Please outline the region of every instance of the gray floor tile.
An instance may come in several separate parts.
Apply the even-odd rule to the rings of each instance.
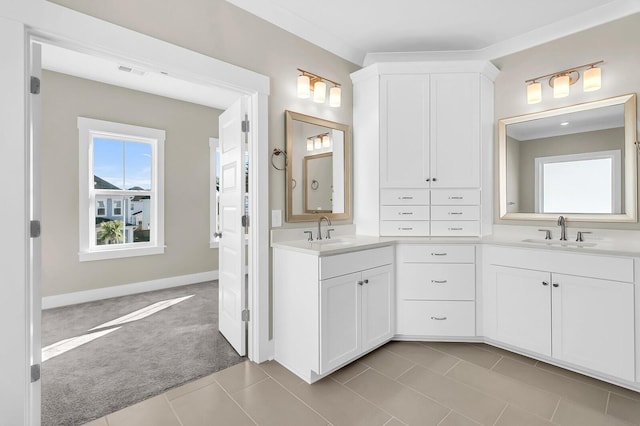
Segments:
[[[576,402],[604,413],[608,396],[608,392],[602,389],[591,386],[566,377],[549,372],[537,367],[528,365],[506,358],[501,359],[493,369],[494,371],[547,391],[572,400]]]
[[[212,374],[188,383],[179,387],[172,389],[165,394],[170,401],[181,396],[194,391],[200,389],[213,383],[216,383],[215,374]]]
[[[498,362],[502,356],[493,352],[480,349],[474,344],[439,342],[425,342],[424,344],[429,347],[446,353],[448,354],[485,368],[490,368]]]
[[[530,365],[535,365],[537,361],[531,358],[512,352],[503,349],[487,344],[481,343],[476,344],[478,349],[489,351],[502,356]]]
[[[452,411],[442,422],[437,425],[440,426],[476,426],[480,425],[480,424],[454,411]]]
[[[84,426],[108,426],[108,424],[106,420],[106,417],[102,417],[100,418],[95,420],[84,424]]]
[[[181,426],[179,421],[173,412],[165,395],[164,394],[146,400],[134,405],[106,416],[107,422],[110,426]]]
[[[291,389],[304,382],[303,380],[288,370],[276,361],[268,361],[258,365],[262,370],[275,380],[286,388]]]
[[[372,369],[369,369],[345,384],[363,397],[400,420],[408,424],[425,425],[435,425],[449,413],[449,409],[385,376]]]
[[[606,415],[599,411],[584,405],[578,404],[570,400],[562,399],[559,404],[558,408],[552,419],[553,423],[563,426],[628,426],[632,424],[621,420],[612,416]]]
[[[214,375],[217,382],[229,393],[233,393],[252,385],[268,377],[266,373],[257,365],[250,361],[246,361],[219,372]]]
[[[610,397],[607,409],[607,414],[634,424],[640,424],[640,401],[612,393]]]
[[[495,424],[497,426],[550,426],[553,424],[548,420],[546,420],[522,410],[513,406],[509,405]]]
[[[330,377],[340,383],[345,383],[352,379],[356,376],[360,374],[369,368],[369,367],[363,364],[358,361],[354,361],[348,365],[332,373]]]
[[[319,425],[326,426],[329,422],[303,403],[274,380],[269,377],[264,380],[241,390],[231,395],[234,400],[250,415],[253,420],[261,426],[297,426],[301,425],[310,426]]]
[[[545,419],[551,419],[560,398],[559,396],[524,383],[490,370],[465,362],[461,362],[450,371],[447,376],[470,386],[487,394],[506,401]]]
[[[381,348],[358,360],[362,363],[393,379],[395,379],[415,365],[415,363],[403,357],[397,355],[392,352],[388,351],[383,348]]]
[[[173,409],[181,422],[182,426],[202,426],[211,425],[213,420],[218,424],[224,425],[245,426],[254,426],[255,424],[229,396],[218,383],[214,383],[207,386],[178,397],[171,402]]]
[[[450,408],[482,424],[492,425],[508,403],[478,391],[451,378],[439,375],[425,368],[418,366],[410,370],[398,379],[398,381],[412,388]]]
[[[418,342],[392,342],[384,346],[384,349],[394,353],[441,374],[445,373],[459,361],[459,359],[432,349]]]
[[[391,418],[384,426],[406,426],[406,424],[395,418]]]
[[[367,426],[384,425],[391,419],[391,415],[382,411],[374,405],[343,385],[328,377],[311,385],[304,383],[299,384],[292,392],[305,403],[336,426]]]

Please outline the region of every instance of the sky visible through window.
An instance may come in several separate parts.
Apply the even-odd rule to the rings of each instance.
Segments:
[[[151,190],[151,162],[152,158],[151,145],[146,143],[126,141],[107,138],[101,138],[95,137],[93,141],[93,170],[94,174],[121,189],[136,189]]]

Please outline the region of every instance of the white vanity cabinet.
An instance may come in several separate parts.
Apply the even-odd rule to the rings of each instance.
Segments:
[[[564,252],[495,247],[486,247],[485,251],[486,267],[484,278],[484,334],[490,339],[513,347],[555,359],[586,370],[629,381],[635,381],[634,270],[633,259],[629,258],[576,254]]]
[[[493,114],[493,79],[498,74],[494,66],[480,61],[376,64],[352,74],[354,85],[354,157],[354,189],[355,221],[364,233],[388,236],[436,236],[480,235],[482,216],[480,195],[485,177],[482,167],[483,158],[490,162]],[[457,190],[471,190],[478,195],[467,197],[465,218],[450,215],[445,218],[447,208],[461,203],[442,204],[442,199],[455,199]],[[412,200],[402,202],[393,194],[404,191]]]
[[[471,245],[445,245],[399,244],[397,248],[397,325],[396,334],[399,338],[418,339],[436,336],[449,338],[475,337],[475,247]]]
[[[395,300],[393,258],[393,247],[388,246],[332,255],[322,256],[283,249],[274,249],[274,325],[275,359],[280,363],[310,383],[391,339],[395,329]]]

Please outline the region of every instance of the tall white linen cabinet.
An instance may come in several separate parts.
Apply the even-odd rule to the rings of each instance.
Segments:
[[[486,61],[449,61],[445,62],[398,62],[373,64],[352,74],[354,89],[354,218],[358,234],[389,236],[476,236],[490,233],[492,218],[493,160],[493,82],[499,71]]]

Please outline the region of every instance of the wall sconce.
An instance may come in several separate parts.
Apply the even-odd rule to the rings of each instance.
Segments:
[[[553,89],[553,94],[554,98],[564,97],[569,96],[570,86],[576,83],[580,78],[579,69],[587,68],[583,74],[583,90],[587,92],[597,90],[601,88],[601,69],[595,65],[605,62],[601,60],[595,62],[571,68],[524,81],[527,83],[527,100],[528,104],[539,103],[542,99],[542,90],[541,84],[538,80],[549,78],[549,84]]]
[[[317,103],[324,103],[326,100],[326,82],[330,83],[334,86],[329,89],[329,105],[332,107],[337,107],[341,106],[341,85],[338,83],[328,79],[298,68],[298,69],[302,74],[297,77],[297,94],[299,98],[310,98],[310,91],[313,91],[313,101]]]

